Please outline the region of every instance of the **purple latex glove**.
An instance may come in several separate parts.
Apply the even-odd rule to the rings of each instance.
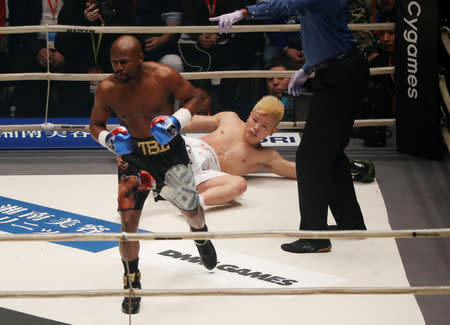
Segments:
[[[219,22],[219,29],[218,29],[220,34],[230,32],[233,24],[243,19],[243,12],[239,10],[237,10],[231,13],[221,15],[217,17],[210,18],[208,19],[212,22]]]
[[[297,96],[301,93],[301,89],[304,82],[307,80],[308,76],[303,69],[299,69],[291,78],[288,87],[288,92],[290,95]]]

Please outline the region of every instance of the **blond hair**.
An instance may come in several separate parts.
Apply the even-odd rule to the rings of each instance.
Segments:
[[[268,95],[270,96],[265,96],[258,101],[255,105],[252,111],[258,112],[259,113],[266,114],[273,118],[275,122],[275,127],[282,120],[284,113],[284,105],[279,99],[274,96]]]

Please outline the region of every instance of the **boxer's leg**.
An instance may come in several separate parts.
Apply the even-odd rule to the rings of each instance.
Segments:
[[[247,182],[242,176],[226,175],[222,176],[218,176],[207,180],[197,185],[197,189],[203,200],[206,206],[223,204],[232,200],[246,191],[247,187]]]
[[[205,223],[204,211],[199,202],[199,196],[197,192],[193,174],[190,167],[182,164],[178,164],[168,169],[165,175],[164,184],[159,193],[164,199],[170,202],[178,208],[183,214],[192,231],[207,231],[208,229]],[[213,245],[210,240],[195,240],[196,245],[200,255],[203,265],[208,269],[213,269],[217,264],[217,256]]]
[[[129,233],[133,233],[137,232],[140,218],[143,206],[151,188],[151,176],[147,173],[141,176],[141,172],[118,157],[119,172],[118,195],[118,208],[121,218],[121,231]],[[140,280],[141,276],[138,266],[139,260],[139,241],[121,241],[119,244],[119,249],[124,269],[123,284],[125,289],[133,288],[142,289]],[[139,312],[141,297],[124,297],[122,304],[122,312],[134,314]]]

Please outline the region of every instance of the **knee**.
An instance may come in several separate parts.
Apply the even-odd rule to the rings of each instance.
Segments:
[[[199,204],[195,209],[191,210],[181,210],[184,215],[187,219],[194,219],[200,215],[202,215],[202,211],[204,210],[201,210],[202,208]]]
[[[139,217],[135,214],[125,213],[127,214],[122,214],[121,219],[122,227],[121,225],[121,230],[127,232],[137,232],[138,228],[138,223]]]
[[[179,72],[184,72],[183,63],[181,59],[180,56],[179,56],[175,54],[167,54],[162,57],[159,62],[170,66],[174,68],[175,70]]]
[[[236,194],[236,195],[240,195],[246,191],[247,189],[247,184],[246,180],[242,177],[241,176],[237,176],[234,183],[234,187]]]

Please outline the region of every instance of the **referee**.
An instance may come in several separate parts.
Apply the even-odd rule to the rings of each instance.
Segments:
[[[219,22],[219,33],[229,32],[233,24],[243,19],[264,20],[284,16],[298,16],[300,20],[303,51],[307,63],[291,77],[288,90],[291,95],[298,96],[306,79],[313,73],[313,96],[301,142],[296,154],[298,193],[301,217],[300,230],[326,230],[328,208],[329,206],[339,230],[366,230],[364,220],[356,197],[350,170],[349,160],[344,151],[349,142],[356,113],[360,110],[368,88],[369,69],[367,60],[356,49],[356,42],[347,24],[346,8],[348,0],[268,0],[209,20]],[[299,239],[293,242],[281,245],[282,250],[294,253],[307,253],[326,252],[331,250],[331,243],[329,239]]]

